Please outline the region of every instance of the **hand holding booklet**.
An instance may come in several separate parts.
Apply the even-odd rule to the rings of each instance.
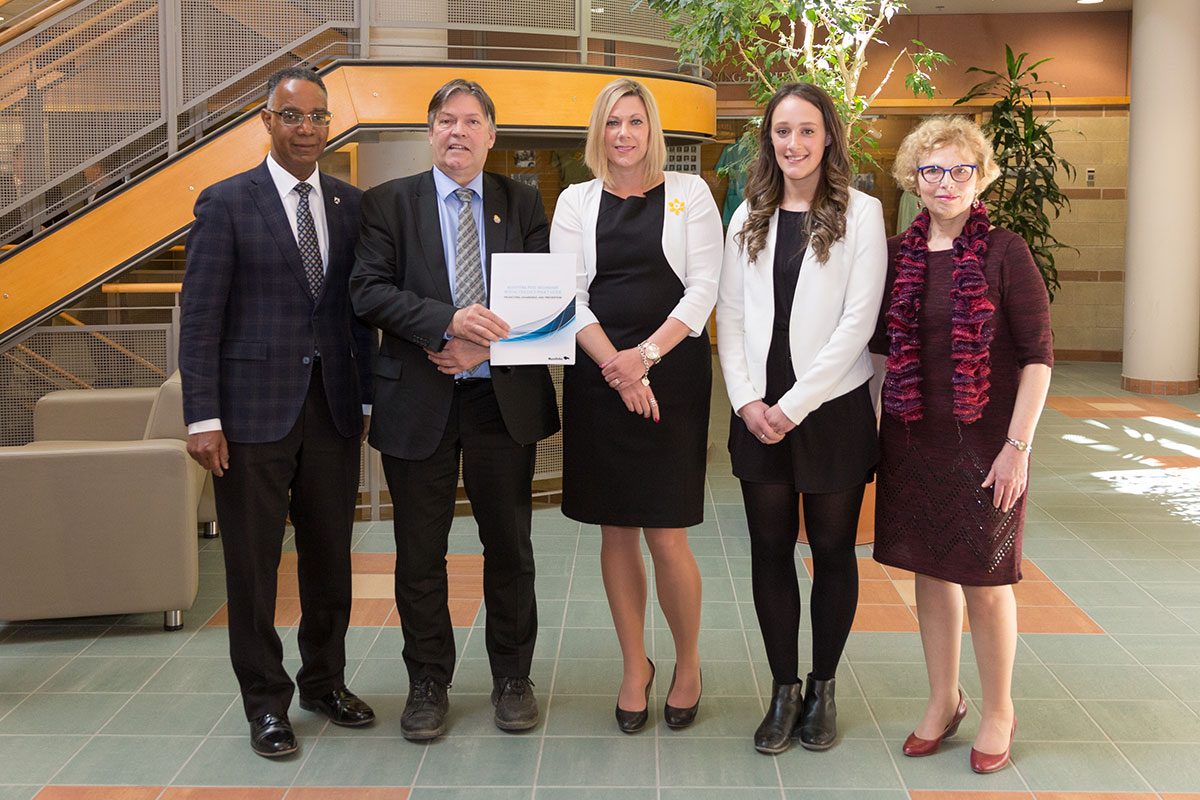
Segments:
[[[491,344],[490,363],[495,366],[552,364],[573,365],[575,360],[575,341],[576,255],[543,253],[495,253],[491,259],[489,308],[510,326],[509,337]]]

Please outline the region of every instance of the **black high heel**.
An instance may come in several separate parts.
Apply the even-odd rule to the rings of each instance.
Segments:
[[[664,720],[669,728],[678,730],[689,726],[695,721],[702,694],[702,669],[700,673],[701,691],[693,705],[686,708],[672,706],[667,702],[664,706]],[[672,679],[668,693],[668,698],[673,689],[676,677],[676,670],[673,669]]]
[[[622,709],[619,705],[619,700],[616,707],[615,714],[618,726],[621,731],[628,734],[636,733],[642,729],[648,721],[649,697],[656,670],[653,661],[646,657],[651,669],[651,675],[645,687],[645,694],[646,704],[644,708],[638,711],[630,711]]]

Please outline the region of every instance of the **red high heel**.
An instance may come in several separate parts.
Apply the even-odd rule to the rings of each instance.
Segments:
[[[995,772],[1003,768],[1009,763],[1012,746],[1014,741],[1017,722],[1014,714],[1008,747],[1001,754],[990,754],[979,751],[972,747],[970,754],[970,766],[973,771],[980,774],[986,774]]]
[[[904,743],[902,750],[903,754],[910,757],[922,757],[934,754],[938,751],[943,740],[955,735],[960,724],[967,714],[968,708],[963,693],[960,687],[959,692],[959,702],[954,714],[940,736],[935,739],[929,740],[918,737],[915,731],[909,735]],[[974,763],[974,750],[972,756],[972,763]]]

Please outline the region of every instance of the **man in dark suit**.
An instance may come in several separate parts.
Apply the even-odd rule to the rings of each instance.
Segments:
[[[261,119],[271,138],[270,153],[260,166],[220,182],[200,193],[187,246],[180,347],[189,453],[213,474],[217,514],[223,536],[231,655],[250,726],[252,750],[268,758],[293,753],[298,747],[287,715],[295,687],[282,665],[282,646],[274,626],[277,572],[287,516],[294,524],[302,617],[297,637],[303,665],[297,676],[301,707],[320,712],[341,726],[362,726],[374,720],[373,710],[345,688],[345,638],[351,607],[350,541],[359,479],[359,449],[368,421],[373,333],[353,316],[347,290],[359,220],[360,190],[317,171],[331,121],[324,84],[313,71],[293,67],[272,76]]]
[[[508,732],[535,726],[539,714],[529,678],[537,627],[531,530],[531,485],[537,441],[554,433],[560,426],[552,383],[545,366],[490,367],[489,344],[507,335],[508,325],[486,307],[490,255],[505,252],[547,252],[548,225],[538,191],[482,169],[496,135],[494,105],[478,83],[455,79],[438,90],[429,104],[429,137],[435,166],[433,170],[368,189],[363,198],[363,224],[350,286],[355,312],[384,332],[375,370],[376,411],[369,441],[382,452],[384,470],[395,511],[396,599],[405,641],[403,653],[410,678],[408,700],[401,720],[402,734],[412,740],[428,740],[443,734],[456,652],[449,613],[445,554],[453,516],[461,453],[463,480],[484,547],[484,597],[487,611],[486,642],[494,684],[495,724]]]

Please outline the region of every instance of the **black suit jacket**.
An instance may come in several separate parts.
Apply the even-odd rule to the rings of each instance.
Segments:
[[[445,334],[455,312],[443,249],[436,188],[431,171],[387,182],[364,193],[362,204],[362,228],[349,288],[354,308],[361,318],[382,330],[383,338],[375,365],[375,406],[370,434],[370,444],[390,456],[417,461],[431,456],[444,434],[454,391],[453,377],[439,372],[423,349],[442,350]],[[548,252],[549,227],[538,191],[506,177],[484,172],[483,189],[485,243],[488,256],[504,252]],[[543,366],[492,367],[492,383],[507,431],[517,443],[531,444],[554,433],[559,427],[556,398],[547,368]]]
[[[187,263],[182,298],[180,357],[186,423],[219,417],[227,439],[245,443],[278,442],[291,430],[303,407],[310,380],[314,352],[320,351],[324,387],[335,425],[344,437],[362,433],[362,404],[371,402],[370,361],[376,343],[372,330],[354,317],[347,292],[358,229],[361,190],[324,174],[320,178],[329,235],[328,265],[320,296],[314,301],[309,291],[300,253],[275,185],[265,163],[220,182],[202,191],[195,208],[196,220],[186,242]]]

